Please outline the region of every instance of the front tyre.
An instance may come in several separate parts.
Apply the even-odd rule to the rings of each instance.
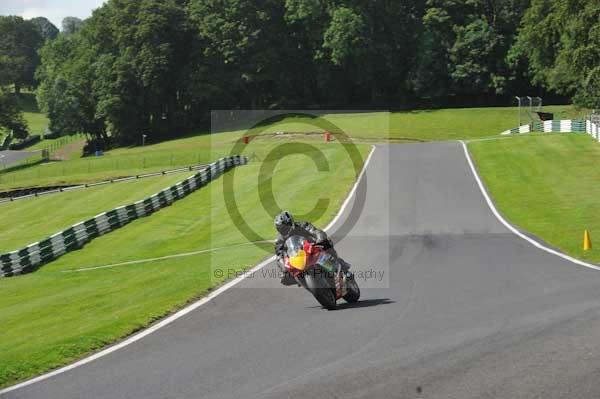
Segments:
[[[346,294],[343,298],[349,303],[357,303],[360,297],[360,289],[357,283],[353,277],[352,277],[347,280],[346,284],[347,292]]]
[[[311,273],[307,273],[305,276],[306,285],[309,290],[321,305],[325,308],[329,310],[334,310],[336,307],[336,299],[334,291],[323,277],[319,275],[315,276],[315,275]]]

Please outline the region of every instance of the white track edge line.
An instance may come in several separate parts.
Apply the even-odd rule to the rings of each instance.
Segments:
[[[464,153],[470,167],[471,171],[488,206],[496,218],[507,228],[513,233],[531,244],[537,248],[566,260],[577,265],[600,271],[600,267],[577,259],[548,247],[536,240],[524,234],[505,220],[503,216],[499,213],[491,199],[475,167],[466,145],[464,141],[459,140],[463,147]]]
[[[354,195],[361,180],[365,172],[373,154],[376,148],[373,144],[371,149],[363,165],[363,167],[356,180],[350,192],[343,203],[338,212],[333,219],[324,229],[326,231],[330,230],[333,226],[339,219],[343,213]]]
[[[225,284],[201,299],[142,331],[116,344],[71,364],[7,388],[0,390],[0,395],[28,386],[74,369],[110,354],[135,342],[170,324],[180,318],[197,309],[222,293],[233,287],[242,281],[248,276],[252,275],[274,260],[276,256],[271,256],[263,261],[247,272]],[[329,230],[339,219],[348,205],[364,175],[376,147],[373,144],[371,150],[363,165],[362,169],[346,199],[332,221],[324,229]]]

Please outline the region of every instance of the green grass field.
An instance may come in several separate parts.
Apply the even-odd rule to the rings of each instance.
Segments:
[[[246,238],[239,232],[223,204],[223,176],[204,188],[149,217],[140,219],[119,230],[95,240],[82,249],[69,254],[31,274],[12,278],[0,279],[0,322],[3,338],[0,342],[0,386],[5,386],[67,363],[135,331],[206,293],[210,288],[232,276],[214,277],[212,271],[216,268],[238,271],[252,266],[271,252],[255,246],[234,246],[248,242]],[[315,205],[315,198],[330,198],[331,202],[313,222],[322,228],[337,211],[355,179],[355,174],[347,155],[340,144],[315,144],[315,151],[321,151],[329,162],[330,172],[318,172],[312,161],[304,155],[287,156],[268,174],[260,179],[272,177],[275,197],[280,206],[299,214],[309,212]],[[252,228],[265,238],[274,238],[271,216],[260,205],[258,183],[260,162],[252,162],[235,170],[234,191],[241,211]],[[165,256],[202,249],[228,247],[232,248],[207,254],[80,272],[65,271],[120,262]],[[276,148],[277,143],[251,143],[249,149],[263,155]],[[362,145],[360,149],[363,159],[371,148]]]
[[[49,121],[46,115],[40,111],[34,93],[23,91],[19,96],[19,103],[20,107],[23,112],[23,115],[29,129],[29,133],[33,135],[36,134],[41,135],[45,130],[49,123]]]
[[[16,250],[47,237],[78,222],[92,217],[104,211],[110,210],[122,205],[126,205],[145,198],[188,177],[192,173],[188,172],[164,176],[146,178],[139,180],[118,183],[33,198],[7,203],[0,204],[0,210],[3,222],[0,226],[0,253]]]
[[[489,107],[485,108],[462,108],[397,112],[371,112],[346,114],[346,113],[324,115],[325,119],[347,134],[356,139],[380,141],[382,140],[431,141],[480,138],[496,135],[517,125],[518,111],[517,107]],[[261,128],[255,129],[262,134],[267,134],[279,131],[301,132],[310,131],[323,131],[317,120],[306,117],[290,117],[265,129]],[[571,106],[546,106],[543,111],[554,113],[556,119],[571,119],[582,118],[585,114],[585,110],[579,110]]]
[[[336,126],[357,141],[399,141],[469,139],[494,136],[516,124],[517,109],[513,107],[506,108],[477,108],[436,110],[392,113],[386,112],[343,114],[333,114],[322,117],[330,125],[325,125],[317,120],[304,117],[287,118],[263,129],[256,129],[250,132],[242,130],[210,135],[200,135],[142,147],[122,148],[106,152],[103,157],[78,158],[74,156],[67,161],[36,166],[9,173],[0,173],[0,190],[9,188],[63,183],[68,181],[85,182],[91,180],[133,175],[144,171],[148,172],[206,162],[214,155],[227,153],[233,142],[243,135],[271,135],[276,132],[316,132],[323,131],[323,126]],[[557,118],[579,118],[585,113],[570,106],[550,106],[545,109],[556,114]],[[319,136],[301,138],[313,142],[318,142],[323,139]]]
[[[38,112],[24,112],[23,115],[28,126],[31,135],[42,135],[48,125],[49,121],[45,114]]]
[[[83,158],[73,155],[66,161],[44,163],[22,168],[11,172],[0,173],[0,190],[4,190],[19,187],[41,186],[46,185],[70,183],[81,183],[153,172],[180,167],[210,162],[212,158],[210,148],[196,149],[190,148],[178,153],[169,151],[168,149],[147,154],[133,152],[129,153],[125,150],[107,153],[101,157],[89,157]],[[38,156],[28,161],[38,160]]]
[[[210,162],[219,157],[230,155],[232,146],[240,139],[244,132],[230,132],[211,135],[202,135],[164,142],[152,145],[116,149],[106,152],[104,156],[83,158],[73,157],[67,161],[46,163],[29,167],[6,173],[0,172],[0,190],[4,190],[17,187],[39,186],[55,184],[72,183],[79,183],[139,174]],[[255,155],[261,157],[266,155],[265,144],[272,143],[271,139],[262,138],[254,144],[243,148],[249,156]],[[312,137],[277,139],[276,142],[290,142],[300,140],[309,143],[318,144],[322,143],[322,137]]]
[[[55,139],[45,139],[31,146],[26,149],[27,151],[31,151],[43,149],[48,149],[53,152],[67,145],[78,142],[85,142],[85,136],[81,134],[60,137]],[[79,153],[77,157],[81,157],[81,153]]]
[[[38,112],[23,112],[23,116],[28,127],[30,135],[34,135],[37,134],[41,135],[45,130],[48,125],[49,121],[45,114]],[[2,131],[0,131],[0,140],[4,135]]]
[[[488,107],[484,108],[461,108],[422,110],[395,112],[362,112],[326,114],[322,116],[334,126],[333,131],[343,131],[356,139],[379,141],[383,140],[402,141],[426,141],[479,138],[494,135],[516,126],[518,111],[516,107]],[[319,132],[323,130],[314,118],[302,117],[285,118],[265,129],[260,129],[261,133],[269,134],[277,131],[300,132]],[[39,112],[32,93],[24,93],[21,100],[25,118],[32,134],[40,134],[49,123],[45,115]],[[545,106],[543,111],[554,113],[556,119],[574,119],[583,117],[587,111],[568,106]],[[522,115],[525,119],[525,110]]]
[[[23,112],[23,116],[27,125],[30,135],[43,135],[45,132],[49,124],[49,119],[44,113],[39,110],[34,93],[28,92],[21,92],[19,99],[20,107]],[[58,144],[61,139],[43,139],[39,142],[25,149],[30,151],[47,148],[54,144]],[[2,136],[2,132],[0,130],[0,140]],[[82,140],[81,136],[76,139]],[[73,140],[68,139],[69,142]]]
[[[600,145],[586,134],[544,134],[515,136],[505,139],[469,143],[468,147],[476,163],[477,167],[497,206],[510,222],[522,229],[534,234],[551,245],[572,256],[596,263],[600,262],[600,184],[600,170],[594,167],[600,160]],[[597,245],[591,251],[582,251],[582,244],[584,228],[591,232],[592,242],[596,237]]]

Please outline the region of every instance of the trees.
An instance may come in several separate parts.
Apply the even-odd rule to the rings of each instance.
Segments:
[[[331,14],[331,21],[323,36],[323,47],[330,51],[331,61],[338,66],[344,66],[353,59],[358,59],[365,53],[367,44],[365,32],[366,27],[362,16],[349,7],[340,7],[333,10]]]
[[[181,114],[189,98],[185,87],[187,77],[182,71],[188,68],[188,47],[191,40],[186,27],[185,10],[178,0],[147,0],[136,2],[112,0],[96,11],[77,32],[61,36],[53,42],[47,43],[42,52],[43,66],[38,73],[42,82],[38,95],[39,100],[48,112],[51,122],[51,129],[68,133],[83,132],[98,138],[107,137],[107,132],[123,143],[135,143],[143,133],[150,137],[164,135],[179,127],[182,120]]]
[[[35,25],[43,39],[44,40],[53,40],[58,36],[59,30],[56,26],[52,24],[49,20],[44,17],[38,17],[30,19],[31,23]]]
[[[181,71],[187,67],[188,47],[191,40],[187,31],[184,10],[177,1],[145,0],[141,2],[114,1],[109,3],[102,12],[94,15],[81,33],[91,43],[100,41],[106,45],[97,53],[98,60],[95,70],[95,81],[93,89],[98,99],[96,114],[106,119],[112,133],[128,142],[135,142],[144,133],[150,137],[164,135],[177,128],[186,97],[185,78]],[[123,29],[108,31],[102,26],[105,24],[118,26],[121,21],[130,19],[138,22]]]
[[[4,74],[6,80],[15,87],[15,91],[19,93],[22,86],[31,87],[35,86],[35,70],[39,64],[40,60],[37,52],[43,42],[41,35],[34,24],[19,17],[15,16],[0,16],[0,56],[6,57],[3,62],[5,63]]]
[[[11,82],[10,75],[7,70],[13,66],[7,56],[0,55],[0,130],[11,132],[18,138],[25,138],[28,134],[27,127],[19,108],[17,99],[15,94],[11,93],[8,89],[8,86]]]
[[[76,17],[75,17],[67,16],[69,17],[65,17],[62,21],[62,31],[64,35],[71,35],[78,32],[82,28],[83,24],[82,20]]]
[[[276,0],[253,1],[249,0],[191,0],[189,17],[198,39],[199,45],[196,49],[195,63],[208,67],[208,72],[213,81],[211,90],[222,94],[230,101],[236,101],[246,107],[265,107],[277,102],[281,93],[278,89],[285,81],[294,77],[284,75],[287,67],[293,68],[294,56],[290,54],[294,49],[294,39],[288,36],[284,19],[285,8],[283,2]]]
[[[59,35],[57,39],[46,44],[41,51],[42,64],[37,73],[40,83],[37,94],[38,103],[43,110],[47,112],[50,122],[49,127],[52,132],[59,132],[63,134],[72,134],[83,132],[95,137],[105,137],[106,133],[104,120],[96,115],[96,98],[93,92],[94,72],[92,67],[94,60],[94,52],[77,35],[71,36]]]
[[[577,92],[581,103],[593,101],[595,87],[600,84],[600,72],[593,63],[598,45],[593,27],[598,18],[596,5],[582,0],[425,0],[161,0],[109,0],[84,22],[66,18],[62,33],[41,51],[39,100],[49,112],[52,129],[68,132],[82,131],[100,138],[109,134],[124,143],[136,143],[143,133],[151,140],[206,123],[210,109],[244,108],[363,107],[413,107],[415,102],[426,101],[438,104],[453,101],[460,103],[485,102],[533,89],[527,71],[532,70],[534,85],[543,84],[554,90]],[[524,11],[528,9],[520,32],[518,28]]]
[[[29,135],[26,123],[24,120],[15,94],[9,92],[6,87],[0,87],[0,130],[4,130],[13,133],[14,137],[19,138],[24,138]]]
[[[582,0],[563,0],[559,1],[541,0],[533,0],[523,19],[514,53],[528,61],[533,80],[556,92],[566,95],[572,95],[574,101],[580,105],[591,108],[600,108],[600,71],[597,61],[600,55],[600,7],[597,2],[590,2]]]
[[[427,0],[423,21],[424,31],[420,41],[425,51],[421,53],[419,65],[415,72],[415,87],[424,94],[434,97],[443,93],[466,96],[504,94],[510,91],[518,74],[518,66],[508,62],[507,56],[517,34],[517,26],[530,0],[475,0],[464,2],[452,0]]]

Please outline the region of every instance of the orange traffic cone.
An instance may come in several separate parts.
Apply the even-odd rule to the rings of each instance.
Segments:
[[[586,251],[591,249],[592,247],[591,238],[590,240],[590,235],[587,229],[585,230],[584,231],[583,246],[583,250]]]

